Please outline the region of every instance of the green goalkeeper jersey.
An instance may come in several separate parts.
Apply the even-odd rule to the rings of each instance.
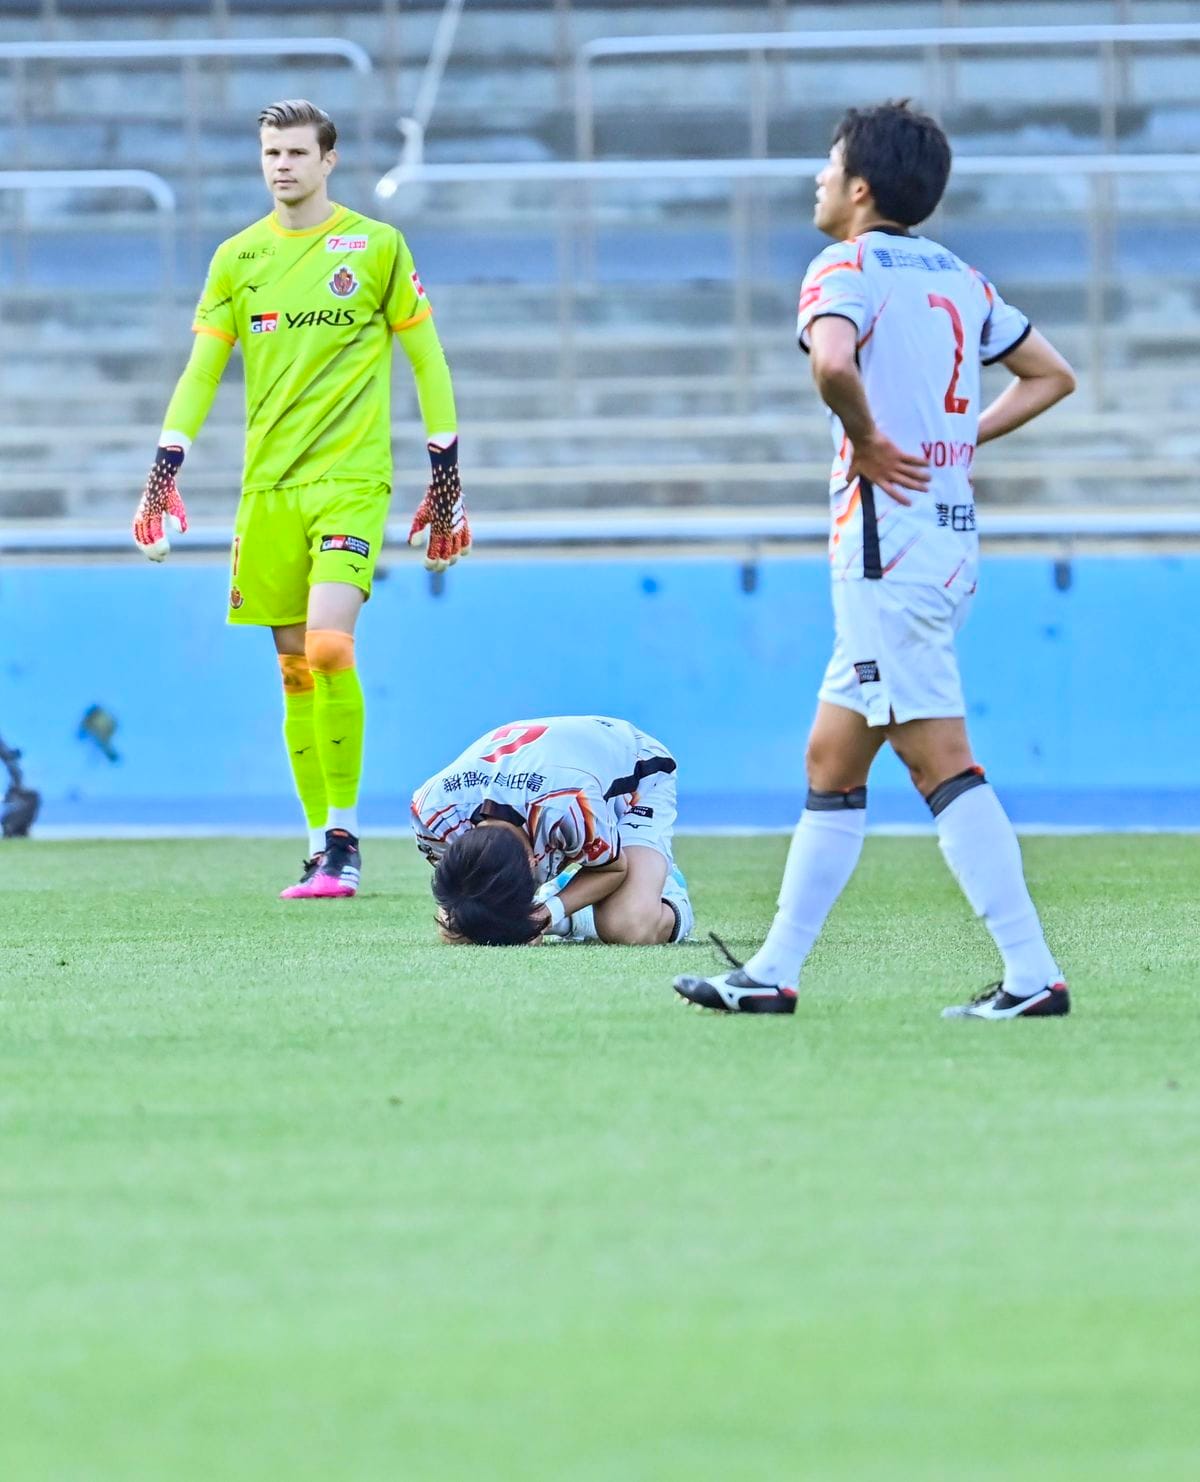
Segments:
[[[328,480],[392,484],[390,399],[391,335],[421,322],[432,313],[402,234],[395,228],[336,205],[326,222],[306,230],[285,230],[272,213],[221,244],[213,257],[192,328],[242,346],[245,372],[246,424],[243,487],[247,491]]]

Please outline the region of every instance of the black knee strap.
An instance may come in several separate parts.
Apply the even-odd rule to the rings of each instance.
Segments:
[[[807,794],[806,809],[813,811],[833,811],[845,809],[866,809],[867,789],[864,785],[843,791],[820,791],[810,788]]]
[[[940,783],[925,799],[932,813],[936,817],[957,798],[964,793],[976,787],[986,785],[987,780],[982,768],[972,767]]]

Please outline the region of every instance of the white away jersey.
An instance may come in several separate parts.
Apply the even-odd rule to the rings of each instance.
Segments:
[[[871,412],[880,430],[903,451],[923,456],[930,464],[931,485],[926,493],[908,491],[913,505],[904,507],[864,479],[849,480],[850,447],[839,420],[830,413],[835,451],[830,487],[831,509],[830,561],[835,579],[878,578],[957,589],[975,585],[978,554],[972,468],[980,409],[980,366],[1009,354],[1030,332],[1027,317],[1004,302],[983,276],[929,238],[875,228],[850,241],[834,243],[815,258],[806,273],[799,302],[798,333],[801,348],[809,350],[809,328],[819,316],[841,316],[857,329],[859,364]]]
[[[492,803],[491,813],[524,828],[532,845],[539,884],[553,878],[570,863],[603,866],[619,855],[618,823],[637,802],[637,790],[642,779],[656,772],[676,770],[675,760],[644,747],[645,738],[628,721],[594,716],[570,716],[517,721],[488,732],[416,792],[412,802],[412,826],[419,847],[428,858],[435,861],[450,842],[477,821],[485,802]]]

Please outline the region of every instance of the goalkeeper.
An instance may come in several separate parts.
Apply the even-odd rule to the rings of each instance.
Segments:
[[[354,631],[382,545],[391,487],[390,392],[391,337],[397,336],[414,373],[432,468],[430,486],[411,526],[410,543],[427,544],[425,565],[441,571],[471,548],[457,465],[456,415],[450,375],[410,251],[398,230],[330,202],[327,181],[337,162],[335,126],[324,112],[305,100],[276,103],[259,116],[262,169],[274,211],[217,248],[195,316],[193,351],[165,414],[157,456],[134,517],[134,539],[150,560],[163,561],[169,550],[167,526],[186,531],[186,512],[175,481],[190,445],[204,421],[235,343],[241,342],[245,371],[246,427],[243,485],[232,546],[228,622],[271,628],[282,674],[285,743],[310,836],[300,881],[281,892],[284,898],[353,896],[361,870],[357,805],[362,765],[365,702],[355,662]]]

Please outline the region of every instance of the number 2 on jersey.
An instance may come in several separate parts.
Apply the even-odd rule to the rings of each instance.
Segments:
[[[953,369],[944,397],[945,411],[954,414],[966,413],[970,400],[955,395],[964,355],[964,328],[959,310],[952,300],[942,295],[930,293],[927,298],[931,308],[945,310],[950,318],[955,344]]]
[[[513,723],[497,729],[488,739],[493,742],[502,741],[507,737],[517,733],[512,739],[481,757],[484,762],[496,763],[503,757],[512,755],[525,746],[539,739],[547,730],[547,726],[532,726],[521,728]]]

